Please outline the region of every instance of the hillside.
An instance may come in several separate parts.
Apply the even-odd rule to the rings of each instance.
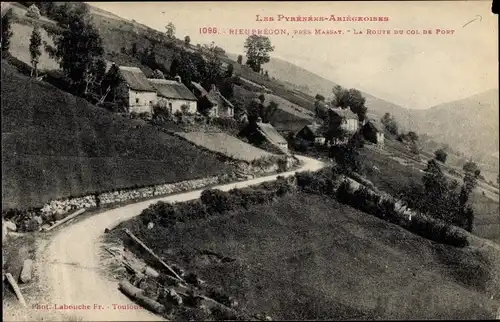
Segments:
[[[448,143],[452,147],[458,150],[464,151],[469,151],[472,156],[477,156],[486,157],[498,152],[499,148],[499,140],[498,136],[499,126],[499,110],[498,89],[493,89],[462,99],[437,105],[426,110],[414,111],[413,116],[415,123],[415,128],[418,132],[425,133],[439,141]]]
[[[86,101],[64,92],[46,83],[33,80],[20,74],[2,60],[2,86],[1,90],[2,108],[2,161],[3,171],[2,208],[39,206],[49,200],[121,188],[173,182],[210,176],[229,171],[233,168],[216,159],[212,154],[206,153],[175,137],[162,132],[141,120],[132,120],[122,115],[115,114],[91,105]]]
[[[465,99],[440,105],[427,110],[410,110],[364,92],[369,117],[379,119],[386,113],[393,114],[403,131],[415,130],[421,134],[428,134],[433,140],[465,153],[470,157],[476,158],[481,157],[482,161],[494,167],[498,164],[498,158],[488,156],[498,151],[498,92],[494,90]],[[235,63],[238,54],[227,53],[227,57],[220,57],[224,62],[234,64],[235,74],[240,75],[251,81],[265,86],[287,101],[287,105],[296,105],[313,111],[314,96],[319,92],[330,98],[332,88],[337,84],[283,59],[272,57],[270,62],[263,66],[274,79],[270,80]],[[106,52],[106,58],[121,64],[127,64],[142,68],[147,75],[151,73],[150,68],[141,64],[137,59],[121,52],[122,50],[129,51],[135,42],[139,51],[143,50],[150,45],[150,39],[161,39],[163,33],[133,21],[129,21],[114,14],[89,5],[94,21],[102,37]],[[13,42],[12,40],[13,55],[29,64],[28,40],[31,29],[15,24]],[[155,52],[160,62],[170,61],[175,49],[164,46]],[[304,121],[299,119],[291,121],[284,121],[283,130],[295,130],[301,128]],[[56,67],[55,63],[43,53],[40,69]],[[284,110],[277,117],[289,118],[295,114]],[[465,122],[464,113],[469,116]],[[177,40],[178,44],[182,45],[182,40]]]
[[[327,197],[304,193],[294,193],[267,204],[210,216],[189,217],[169,226],[162,222],[162,216],[147,210],[138,217],[115,228],[115,236],[120,236],[120,228],[127,227],[166,261],[177,264],[188,272],[193,272],[209,285],[214,286],[238,302],[238,310],[252,314],[264,312],[275,320],[352,320],[461,319],[491,319],[498,308],[498,301],[491,298],[498,296],[498,273],[495,268],[500,258],[498,253],[485,249],[452,247],[432,242],[375,217],[341,204]],[[153,230],[145,228],[152,219],[155,223]]]

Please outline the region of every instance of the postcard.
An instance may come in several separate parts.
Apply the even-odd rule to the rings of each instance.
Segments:
[[[474,1],[388,1],[62,2],[2,2],[1,110],[2,114],[2,191],[3,317],[4,321],[341,320],[500,319],[500,275],[498,17],[491,1]]]

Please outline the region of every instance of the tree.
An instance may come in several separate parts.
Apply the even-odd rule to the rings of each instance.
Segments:
[[[4,56],[9,52],[10,46],[10,40],[13,34],[11,26],[12,21],[13,17],[13,11],[10,7],[2,17],[1,22],[1,29],[2,33],[1,38],[1,43],[2,57],[6,57]]]
[[[134,42],[132,45],[131,50],[132,56],[136,57],[138,52],[137,47],[137,43]]]
[[[190,88],[192,86],[191,83],[192,81],[199,82],[201,78],[200,71],[199,73],[197,65],[195,62],[195,58],[187,52],[183,51],[177,54],[171,66],[170,74],[175,75],[179,75],[181,78],[183,83]],[[200,61],[204,62],[202,57]]]
[[[165,26],[166,30],[166,35],[169,40],[174,40],[175,38],[175,33],[176,29],[173,23],[171,22],[170,21],[166,27]]]
[[[266,78],[269,78],[269,75],[267,70],[265,70],[264,75]]]
[[[398,125],[394,118],[388,113],[385,113],[383,117],[381,118],[381,122],[384,126],[387,131],[393,135],[398,135],[399,129],[398,130]]]
[[[270,101],[268,105],[265,105],[265,96],[261,93],[258,98],[251,100],[248,105],[247,110],[248,118],[249,122],[256,122],[260,118],[263,123],[269,123],[276,112],[279,108],[279,104],[274,101]]]
[[[259,72],[261,69],[261,65],[270,61],[270,57],[269,53],[274,51],[274,45],[273,47],[269,38],[265,36],[255,35],[250,35],[246,40],[244,46],[246,50],[247,63],[254,72]]]
[[[234,66],[231,64],[229,64],[227,68],[225,77],[232,77],[234,72]]]
[[[237,63],[241,65],[242,63],[242,59],[243,59],[242,55],[238,55],[237,59]]]
[[[162,71],[157,69],[153,71],[152,77],[156,79],[165,79],[165,77]]]
[[[439,149],[435,151],[435,159],[440,162],[445,163],[447,158],[447,154],[444,149]]]
[[[366,100],[359,90],[352,88],[348,90],[344,88],[337,84],[333,89],[334,99],[333,97],[332,105],[344,109],[349,108],[353,113],[357,115],[360,121],[364,120],[366,115],[367,109],[365,105]]]
[[[324,96],[320,94],[316,94],[315,98],[317,102],[318,101],[324,102],[325,101],[325,97]]]
[[[30,6],[29,7],[26,13],[26,16],[35,19],[40,19],[40,10],[38,6],[34,4]]]
[[[419,140],[419,138],[416,132],[412,131],[410,131],[407,133],[407,137],[413,142],[415,142]]]
[[[191,39],[189,35],[186,35],[184,38],[184,43],[187,48],[190,44],[191,40]]]
[[[31,63],[33,68],[32,71],[31,76],[39,77],[38,76],[38,70],[37,68],[41,54],[41,47],[42,41],[40,31],[38,27],[35,27],[32,32],[30,39],[30,44],[29,48],[31,59]]]
[[[474,174],[477,172],[477,176],[481,175],[480,174],[480,170],[478,166],[475,162],[471,161],[467,161],[463,166],[464,173],[465,172],[475,173]]]
[[[71,86],[75,92],[80,95],[86,95],[92,85],[96,85],[103,78],[105,71],[105,63],[102,57],[104,50],[102,44],[102,40],[97,30],[92,23],[87,6],[82,3],[65,4],[58,7],[58,26],[61,28],[62,32],[58,34],[52,33],[55,47],[46,45],[48,53],[58,61],[61,68],[71,81]]]
[[[218,50],[217,52],[217,47],[213,41],[211,44],[204,46],[205,57],[206,63],[206,70],[201,72],[201,73],[207,88],[213,84],[217,84],[220,79],[221,79],[222,75],[222,62],[219,57]]]

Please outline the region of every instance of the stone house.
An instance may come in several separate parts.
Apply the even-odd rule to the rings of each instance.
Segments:
[[[281,153],[286,154],[290,154],[288,148],[288,142],[272,125],[268,123],[263,123],[259,118],[259,121],[250,123],[240,132],[238,136],[246,138],[252,144],[259,146],[266,145],[271,149],[271,152]]]
[[[183,105],[187,113],[194,114],[197,112],[197,99],[193,93],[182,83],[179,77],[175,80],[155,79],[147,79],[157,91],[157,98],[156,105],[160,108],[165,109],[171,115],[177,112],[182,112]]]
[[[344,109],[340,108],[329,108],[329,116],[334,122],[336,118],[337,119],[341,128],[350,133],[355,133],[359,128],[359,119],[357,115],[352,112],[349,108]]]
[[[313,123],[305,126],[295,135],[296,137],[306,141],[313,142],[322,141],[317,139],[325,138],[320,134],[321,125],[317,123]]]
[[[383,146],[384,144],[385,137],[383,127],[378,121],[374,120],[369,120],[365,122],[361,129],[364,138],[369,141],[380,146]]]
[[[226,99],[220,92],[215,85],[212,85],[210,90],[208,93],[200,84],[195,82],[191,82],[193,86],[193,91],[195,95],[198,99],[198,107],[199,111],[210,109],[210,113],[209,116],[213,117],[230,118],[234,118],[234,108],[233,104]]]
[[[130,113],[147,113],[151,115],[153,106],[157,100],[157,91],[148,80],[140,68],[124,66],[119,66],[117,70],[120,76],[120,81],[117,86],[119,95],[121,100],[126,106],[127,111]]]

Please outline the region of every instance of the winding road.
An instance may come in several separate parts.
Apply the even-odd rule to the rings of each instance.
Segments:
[[[54,320],[54,314],[64,316],[58,318],[67,320],[100,321],[159,321],[163,319],[146,310],[140,309],[118,309],[118,305],[133,305],[133,302],[118,290],[118,281],[106,276],[101,260],[102,247],[102,238],[105,228],[111,229],[119,224],[140,214],[142,210],[159,201],[172,202],[181,202],[199,198],[203,189],[194,191],[183,193],[136,203],[103,212],[62,227],[56,231],[54,235],[38,256],[37,265],[37,271],[40,278],[40,284],[46,296],[43,303],[35,304],[48,304],[51,309],[56,305],[87,305],[91,308],[76,310],[58,310],[37,308],[32,314],[26,314],[21,319],[25,321],[45,319]],[[298,172],[319,170],[325,165],[317,160],[297,155],[304,165],[297,170],[235,183],[221,185],[214,188],[226,191],[235,188],[241,188],[275,180],[279,176],[290,176]],[[35,303],[27,303],[31,307]]]

